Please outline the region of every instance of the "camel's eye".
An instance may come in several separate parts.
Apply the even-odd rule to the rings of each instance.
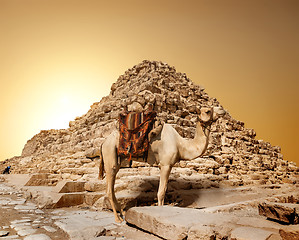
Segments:
[[[209,114],[211,111],[209,110],[205,113]]]

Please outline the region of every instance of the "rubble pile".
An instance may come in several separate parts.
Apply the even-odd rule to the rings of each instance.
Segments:
[[[69,128],[58,130],[45,130],[36,135],[26,143],[21,156],[6,160],[2,166],[11,164],[13,173],[32,173],[41,172],[55,174],[61,179],[80,180],[87,180],[97,178],[97,150],[103,141],[118,125],[117,121],[119,113],[126,108],[129,110],[134,109],[144,110],[152,103],[157,114],[156,128],[164,123],[174,124],[175,128],[183,137],[190,138],[194,137],[196,121],[201,107],[222,107],[216,98],[209,97],[204,88],[195,84],[183,73],[177,72],[175,68],[161,62],[146,60],[128,70],[112,85],[110,94],[92,105],[86,114],[69,122]],[[212,124],[208,148],[203,158],[198,158],[189,162],[181,162],[176,166],[184,169],[187,174],[192,173],[219,175],[221,179],[230,180],[230,185],[270,184],[286,182],[287,183],[298,183],[299,168],[292,162],[284,161],[279,147],[273,146],[269,143],[255,139],[256,134],[254,130],[245,128],[244,123],[233,118],[227,111],[226,114]],[[141,168],[142,175],[142,167],[148,167],[147,163],[134,163],[133,167]]]

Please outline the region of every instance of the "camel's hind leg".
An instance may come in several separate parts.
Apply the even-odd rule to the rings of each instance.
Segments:
[[[122,217],[123,213],[121,209],[121,207],[116,198],[114,188],[116,175],[119,169],[119,167],[114,167],[110,169],[107,169],[106,172],[107,190],[107,194],[112,207],[113,212],[115,217],[115,221],[117,222],[121,222],[123,221]],[[121,216],[118,216],[117,211],[119,211]]]
[[[173,166],[167,165],[165,166],[161,166],[160,169],[160,180],[158,192],[157,196],[158,198],[158,206],[163,206],[164,204],[164,200],[167,187],[167,185],[169,177],[172,167]]]

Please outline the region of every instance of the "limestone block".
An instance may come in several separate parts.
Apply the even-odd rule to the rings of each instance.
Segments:
[[[24,185],[26,186],[35,186],[48,185],[48,178],[49,174],[45,173],[40,173],[38,174],[34,174],[30,177],[29,181]]]
[[[79,182],[69,181],[67,182],[63,181],[56,185],[55,190],[56,188],[56,192],[61,193],[67,193],[78,192],[82,192],[86,189],[84,189],[85,182]]]
[[[188,227],[183,224],[179,224],[175,225],[166,219],[176,215],[172,212],[167,214],[160,206],[159,209],[151,208],[151,212],[149,207],[145,207],[143,208],[130,208],[126,214],[126,221],[145,230],[167,239],[172,239],[174,240],[179,239],[183,239],[187,237]],[[161,212],[160,219],[157,218],[157,211]]]
[[[270,237],[266,239],[269,240],[282,240],[281,235],[280,237],[279,233],[275,233],[271,235],[270,236]]]
[[[265,218],[259,217],[251,217],[253,216],[248,217],[242,216],[237,223],[239,225],[246,226],[254,228],[258,228],[278,230],[281,228],[281,225],[282,224],[271,221],[270,221]]]
[[[223,225],[215,226],[195,225],[191,227],[188,233],[188,239],[192,239],[197,240],[197,239],[201,240],[212,239],[230,239],[230,234],[232,230],[234,227],[235,226],[229,223],[224,226]]]
[[[71,175],[70,173],[63,173],[62,175],[61,173],[61,178],[65,180],[68,179],[70,179]]]
[[[177,239],[185,239],[190,236],[194,239],[209,239],[211,238],[202,238],[212,234],[213,234],[213,229],[212,232],[209,228],[213,228],[213,226],[225,225],[229,225],[229,223],[235,221],[235,217],[230,216],[226,215],[221,215],[214,213],[207,213],[194,209],[165,206],[157,207],[152,206],[150,207],[135,207],[128,210],[126,214],[126,221],[140,228],[150,232],[159,236],[166,239],[176,240]],[[201,237],[200,230],[204,230]]]
[[[25,157],[20,159],[19,164],[24,166],[25,165],[29,163],[31,163],[33,157],[32,156],[30,157]]]
[[[172,172],[174,173],[178,173],[183,176],[184,175],[191,176],[192,174],[192,170],[187,168],[177,168],[173,168]],[[181,161],[180,163],[180,167],[184,166],[186,167],[187,165],[187,164],[185,161]]]
[[[105,180],[101,180],[94,182],[95,181],[90,181],[85,183],[84,188],[86,191],[93,192],[97,192],[104,191],[106,187]]]
[[[257,228],[249,227],[241,227],[234,229],[231,233],[231,240],[267,240],[274,232],[269,231]]]
[[[219,171],[220,174],[227,174],[228,172],[228,168],[224,167],[219,167],[218,171]]]
[[[261,180],[269,178],[268,177],[268,176],[261,173],[262,174],[254,173],[256,174],[251,174],[250,177],[252,180]]]
[[[86,149],[85,156],[88,158],[92,158],[99,157],[100,155],[100,148],[96,147],[97,148],[91,148],[87,150]]]
[[[279,233],[282,239],[285,240],[292,240],[299,239],[299,225],[295,225],[291,226],[287,226],[283,227],[279,230]]]
[[[105,193],[104,192],[100,193],[96,192],[93,192],[85,194],[85,200],[84,200],[86,204],[92,206],[97,200],[105,195]]]
[[[149,192],[157,189],[158,188],[153,188],[153,185],[145,180],[144,179],[140,179],[140,180],[133,181],[128,183],[128,184],[123,185],[125,188],[122,189],[130,189],[137,192]]]
[[[102,106],[102,111],[104,111],[104,113],[107,113],[111,111],[112,109],[112,108],[111,104],[107,103],[106,104]]]
[[[67,168],[61,169],[61,172],[64,173],[68,173],[72,174],[77,175],[92,174],[97,172],[99,170],[94,168],[88,168],[82,167],[80,168],[74,167],[72,168]]]
[[[299,206],[298,204],[286,203],[277,203],[265,202],[260,204],[259,203],[258,209],[259,207],[259,214],[267,217],[273,219],[287,223],[292,224],[298,224],[299,222]]]
[[[84,203],[85,194],[83,193],[64,193],[56,203],[54,204],[54,208],[66,207],[79,205]]]
[[[188,240],[201,240],[212,239],[216,239],[216,234],[212,227],[207,226],[203,226],[201,225],[199,226],[195,226],[191,227],[191,228],[188,233]]]
[[[143,111],[143,109],[142,105],[138,102],[133,102],[132,104],[128,105],[128,111],[134,111],[139,112]]]
[[[282,180],[283,183],[291,184],[295,184],[296,183],[296,179],[288,177],[284,178]]]

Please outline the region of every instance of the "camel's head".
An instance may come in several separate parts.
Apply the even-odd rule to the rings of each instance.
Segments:
[[[200,109],[200,111],[199,120],[203,123],[208,123],[213,121],[213,108],[208,107],[204,107]]]
[[[224,109],[221,107],[204,107],[200,109],[200,113],[199,118],[201,122],[205,124],[212,123],[212,122],[217,120],[220,116],[222,116],[226,113]]]

